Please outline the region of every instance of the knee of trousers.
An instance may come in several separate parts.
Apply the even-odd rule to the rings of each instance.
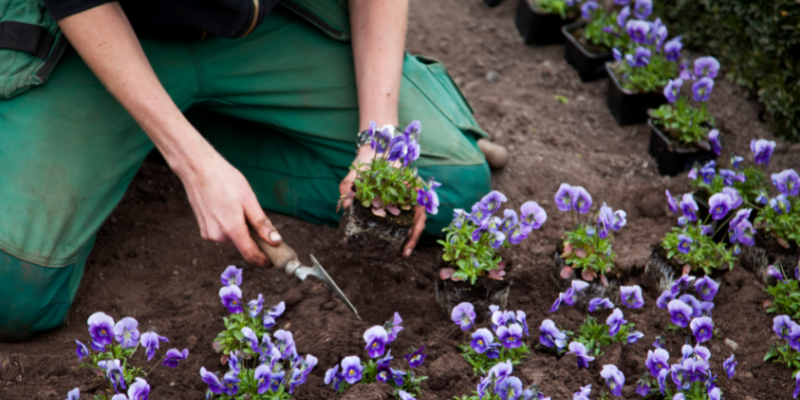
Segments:
[[[485,161],[481,164],[473,165],[444,165],[419,167],[419,175],[425,179],[433,176],[437,182],[441,182],[442,186],[437,189],[437,193],[440,203],[437,214],[428,216],[424,233],[427,238],[436,237],[442,235],[442,229],[449,225],[452,220],[454,209],[465,209],[468,213],[473,204],[480,200],[485,195],[491,191],[491,173],[488,165]]]
[[[46,267],[25,261],[0,250],[0,293],[4,294],[0,298],[0,341],[16,341],[26,339],[37,333],[58,327],[66,321],[70,307],[74,299],[82,276],[85,263],[94,241],[92,240],[82,256],[74,263],[58,268]]]

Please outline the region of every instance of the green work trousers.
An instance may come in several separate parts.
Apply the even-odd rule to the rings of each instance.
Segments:
[[[278,7],[253,34],[241,39],[211,38],[189,44],[142,39],[142,45],[160,81],[177,104],[218,151],[245,175],[264,209],[296,216],[317,223],[336,224],[340,217],[336,212],[339,185],[353,160],[359,118],[351,43],[334,40],[287,10]],[[65,320],[99,228],[121,199],[135,173],[154,145],[130,116],[108,92],[74,51],[66,52],[46,84],[9,100],[0,100],[0,300],[0,338],[13,339],[58,326]],[[439,232],[449,222],[454,208],[466,208],[490,190],[490,171],[475,141],[487,135],[477,126],[470,107],[439,62],[408,54],[404,61],[399,112],[401,125],[416,119],[422,122],[421,157],[416,163],[422,178],[434,177],[444,185],[437,190],[441,203],[438,215],[429,217],[426,233]]]

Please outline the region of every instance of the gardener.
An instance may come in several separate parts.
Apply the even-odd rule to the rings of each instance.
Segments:
[[[0,222],[0,339],[22,338],[64,323],[99,227],[119,202],[143,160],[155,145],[184,185],[203,238],[234,245],[249,264],[262,265],[269,263],[248,234],[249,223],[265,241],[275,245],[282,239],[261,208],[331,225],[341,217],[335,212],[338,197],[349,190],[356,174],[348,166],[374,157],[368,144],[354,149],[358,130],[365,130],[370,123],[404,125],[414,119],[422,120],[421,157],[416,164],[423,179],[432,176],[444,184],[438,191],[442,206],[438,215],[427,221],[420,217],[403,255],[409,256],[422,231],[437,233],[450,221],[453,208],[470,205],[490,190],[488,166],[475,141],[487,135],[478,127],[470,108],[440,63],[404,53],[408,1],[350,0],[349,11],[344,0],[283,0],[258,0],[241,25],[220,26],[230,15],[218,10],[222,0],[131,0],[120,3],[103,0],[44,0],[43,20],[54,19],[74,49],[65,51],[45,84],[10,99],[0,99]],[[14,50],[0,50],[0,66],[8,56]],[[0,68],[0,82],[12,81],[4,73]]]

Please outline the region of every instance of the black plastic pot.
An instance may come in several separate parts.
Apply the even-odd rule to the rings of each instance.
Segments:
[[[485,4],[486,4],[490,7],[494,7],[500,4],[503,0],[484,0]]]
[[[566,40],[565,45],[565,58],[568,63],[576,69],[582,82],[587,82],[597,80],[605,77],[608,75],[605,64],[613,59],[612,52],[598,53],[593,53],[586,49],[572,33],[577,29],[585,27],[587,23],[577,23],[566,25],[561,28],[562,33]]]
[[[612,62],[604,64],[609,77],[609,82],[607,98],[607,105],[613,116],[620,126],[641,123],[645,123],[648,119],[648,115],[647,110],[651,108],[658,108],[660,105],[668,103],[662,92],[656,92],[640,93],[625,89],[621,85],[612,68]]]
[[[676,146],[662,130],[656,124],[655,119],[648,119],[647,122],[651,129],[649,153],[657,161],[659,173],[666,176],[674,176],[691,169],[695,163],[704,164],[710,160],[714,160],[718,157],[713,151],[705,150],[698,147],[689,148]]]
[[[575,18],[569,16],[564,20],[557,14],[545,13],[535,8],[529,0],[519,0],[514,22],[525,43],[529,45],[541,45],[558,44],[564,42],[564,36],[560,31],[561,27],[574,22]]]

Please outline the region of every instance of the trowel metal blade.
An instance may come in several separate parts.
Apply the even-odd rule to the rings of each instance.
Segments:
[[[359,320],[361,319],[356,309],[338,286],[319,263],[315,257],[311,255],[311,259],[313,263],[311,270],[307,275],[312,275],[323,281],[336,296],[347,305],[350,310],[354,313]]]

